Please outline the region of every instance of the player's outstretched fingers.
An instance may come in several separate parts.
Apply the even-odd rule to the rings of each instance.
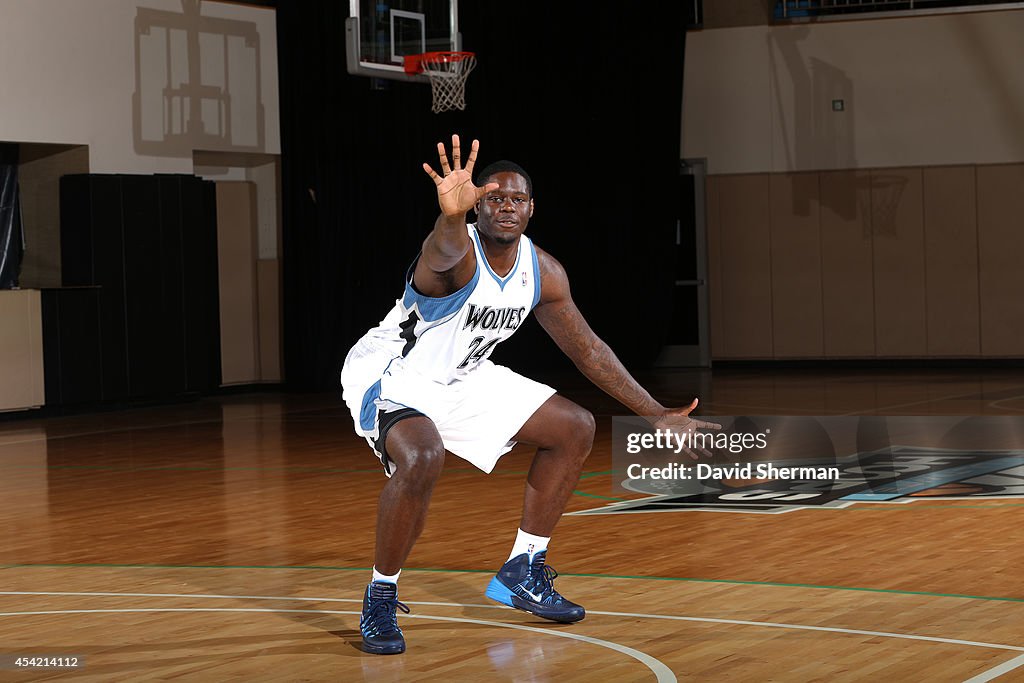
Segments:
[[[487,184],[480,188],[476,188],[476,200],[478,201],[484,197],[488,193],[499,188],[501,184],[494,182]]]
[[[692,421],[691,426],[696,429],[702,429],[719,430],[722,428],[720,424],[707,421],[698,420],[691,417]],[[694,398],[690,405],[688,407],[684,413],[688,416],[699,405],[699,398]]]
[[[454,170],[461,170],[461,157],[460,140],[458,134],[453,134],[452,139],[452,161]]]
[[[702,458],[709,459],[713,457],[713,453],[709,450],[705,448],[701,447],[695,447],[691,453],[691,457],[695,460]]]
[[[476,162],[477,155],[479,147],[479,143],[478,140],[474,139],[471,144],[471,150],[465,168],[466,171],[471,174]]]
[[[429,164],[423,162],[422,166],[424,170],[431,178],[434,181],[435,185],[439,185],[443,182],[443,178],[435,172]]]
[[[440,163],[444,176],[450,175],[451,171],[448,160],[444,145],[441,141],[437,146]]]

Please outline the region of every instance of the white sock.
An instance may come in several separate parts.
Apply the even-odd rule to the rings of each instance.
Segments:
[[[386,575],[379,572],[374,565],[372,572],[372,581],[377,581],[391,583],[397,585],[398,579],[401,573],[401,569],[393,575]]]
[[[526,553],[531,561],[536,553],[547,549],[550,537],[544,537],[533,535],[519,529],[510,555],[508,559],[510,560],[519,555]]]

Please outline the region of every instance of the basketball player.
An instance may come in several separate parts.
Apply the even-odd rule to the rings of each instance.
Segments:
[[[463,168],[459,136],[452,136],[451,165],[443,143],[437,144],[441,174],[425,163],[422,168],[435,183],[441,213],[408,272],[402,296],[382,322],[360,339],[349,352],[342,371],[343,396],[352,413],[357,432],[366,437],[389,478],[379,498],[373,577],[365,592],[360,626],[365,651],[380,654],[403,653],[406,645],[395,612],[409,609],[396,598],[400,570],[422,529],[433,489],[440,475],[446,449],[489,474],[499,458],[519,442],[538,447],[528,473],[520,528],[508,559],[486,589],[487,598],[557,622],[575,622],[585,618],[584,608],[564,598],[553,587],[554,570],[545,563],[549,539],[576,484],[593,442],[594,416],[548,387],[487,360],[497,344],[511,336],[532,310],[557,345],[593,383],[659,428],[717,428],[688,417],[698,400],[684,408],[666,409],[633,379],[606,344],[595,335],[572,300],[566,272],[557,260],[534,245],[524,232],[534,212],[533,189],[528,173],[512,162],[499,161],[482,170],[475,186],[472,177],[479,146],[475,139]],[[476,213],[477,224],[466,224],[469,210]]]

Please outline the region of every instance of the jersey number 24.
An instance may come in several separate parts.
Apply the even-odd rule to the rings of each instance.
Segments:
[[[499,340],[499,338],[494,338],[484,343],[485,337],[479,336],[470,341],[469,352],[465,359],[458,365],[458,369],[463,369],[472,363],[476,363],[483,359],[491,349]]]

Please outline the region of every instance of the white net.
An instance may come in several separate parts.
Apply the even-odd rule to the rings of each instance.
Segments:
[[[471,53],[463,52],[459,53],[430,53],[419,60],[423,70],[428,76],[431,82],[433,97],[432,112],[438,113],[455,109],[465,110],[465,84],[468,76],[476,64],[476,57]]]
[[[905,176],[871,173],[870,175],[859,180],[857,196],[860,210],[863,237],[878,236],[896,237],[898,233],[896,222],[897,213],[903,193],[908,181]]]

